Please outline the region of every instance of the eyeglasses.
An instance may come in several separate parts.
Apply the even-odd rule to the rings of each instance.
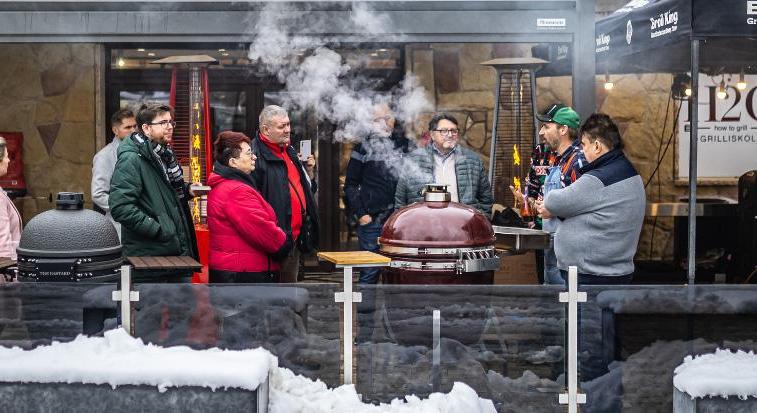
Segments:
[[[437,132],[443,136],[456,136],[460,133],[458,129],[437,129],[432,131]]]
[[[173,128],[177,127],[176,126],[176,122],[175,121],[171,121],[166,120],[158,122],[150,123],[148,124],[150,125],[159,125],[165,128],[169,125]]]

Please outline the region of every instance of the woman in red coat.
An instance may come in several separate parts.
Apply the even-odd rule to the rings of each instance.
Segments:
[[[214,169],[208,180],[211,190],[208,196],[207,210],[210,240],[209,269],[209,283],[220,283],[279,282],[280,261],[287,256],[293,245],[292,238],[278,227],[275,212],[254,186],[250,173],[254,170],[256,157],[251,152],[249,137],[241,133],[229,131],[220,132],[214,144]]]

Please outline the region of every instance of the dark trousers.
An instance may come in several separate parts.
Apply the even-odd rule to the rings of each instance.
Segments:
[[[632,280],[633,274],[629,274],[621,276],[603,276],[590,274],[578,273],[578,285],[612,285],[631,284]],[[560,269],[560,274],[567,284],[568,280],[568,271]]]
[[[279,279],[279,274],[276,272],[240,272],[217,270],[210,269],[209,274],[209,283],[278,283]]]
[[[365,225],[358,225],[356,229],[358,237],[360,249],[365,251],[376,252],[379,248],[377,241],[383,226],[383,221],[377,218]],[[376,284],[380,274],[381,268],[374,267],[372,268],[360,268],[359,283]]]

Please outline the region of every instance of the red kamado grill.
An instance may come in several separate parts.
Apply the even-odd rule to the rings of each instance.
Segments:
[[[385,223],[379,241],[381,254],[393,259],[390,266],[383,271],[384,282],[390,284],[492,284],[493,274],[500,267],[500,259],[495,250],[495,235],[491,224],[485,215],[476,209],[462,204],[450,201],[450,194],[446,189],[446,185],[428,184],[425,190],[424,201],[413,204],[398,210]]]
[[[120,240],[112,223],[103,215],[91,210],[83,209],[83,193],[60,192],[57,196],[56,209],[44,212],[31,219],[24,229],[17,252],[18,277],[20,281],[61,282],[82,281],[113,281],[117,279],[123,262]]]

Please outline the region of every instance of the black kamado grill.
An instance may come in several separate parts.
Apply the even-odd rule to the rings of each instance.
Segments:
[[[20,281],[58,282],[99,281],[114,281],[118,278],[123,261],[121,244],[114,226],[104,215],[83,208],[83,193],[62,192],[57,194],[56,209],[44,212],[34,217],[24,228],[17,251],[18,277]]]

